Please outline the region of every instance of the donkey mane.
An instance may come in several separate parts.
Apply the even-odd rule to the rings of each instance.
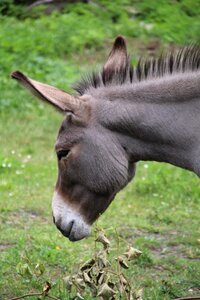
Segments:
[[[72,87],[81,95],[82,95],[91,88],[105,87],[112,85],[121,85],[125,83],[134,83],[142,81],[153,78],[158,78],[162,77],[166,75],[177,73],[183,73],[189,71],[193,72],[200,69],[200,45],[189,45],[175,52],[170,52],[166,54],[161,54],[159,58],[140,58],[136,66],[132,66],[128,56],[127,62],[122,68],[115,70],[107,70],[95,71],[82,77],[80,81],[76,82]]]

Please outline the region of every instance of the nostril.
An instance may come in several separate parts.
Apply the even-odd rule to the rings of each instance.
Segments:
[[[73,226],[74,224],[74,220],[71,221],[64,227],[61,226],[61,221],[60,219],[57,221],[55,221],[55,224],[57,228],[64,236],[69,237]]]
[[[60,231],[61,229],[61,219],[58,219],[58,220],[54,222],[56,226]]]
[[[56,217],[52,216],[53,220],[54,225],[55,223],[55,218]]]
[[[72,220],[70,226],[69,233],[70,233],[72,228],[74,224],[74,220]]]
[[[74,220],[70,221],[67,227],[68,228],[66,228],[64,233],[61,231],[63,235],[69,237],[71,233],[74,223]]]

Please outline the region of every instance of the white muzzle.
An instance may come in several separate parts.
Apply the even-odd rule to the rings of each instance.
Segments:
[[[75,210],[67,204],[61,195],[56,191],[55,190],[53,197],[52,204],[53,216],[55,224],[64,236],[68,237],[70,241],[77,241],[82,239],[86,237],[90,234],[91,230],[91,226],[86,223],[80,213]]]

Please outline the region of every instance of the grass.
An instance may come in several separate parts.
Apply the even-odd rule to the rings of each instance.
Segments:
[[[51,216],[51,199],[57,173],[56,158],[53,149],[56,134],[62,117],[51,109],[38,103],[33,110],[10,115],[6,114],[1,117],[1,138],[4,146],[1,155],[1,200],[0,204],[1,216],[1,230],[0,255],[1,259],[0,280],[1,299],[7,299],[12,296],[22,295],[28,292],[41,291],[44,281],[47,280],[53,283],[52,294],[65,300],[68,294],[62,284],[62,278],[67,275],[74,266],[92,256],[94,245],[94,235],[86,240],[76,243],[71,243],[58,232],[52,223]],[[119,194],[105,214],[98,220],[98,226],[105,228],[113,248],[111,255],[116,256],[116,230],[120,237],[122,249],[127,242],[144,252],[137,262],[133,263],[127,273],[132,280],[135,288],[144,288],[144,299],[170,299],[180,296],[200,293],[199,278],[200,274],[199,217],[200,212],[199,205],[200,194],[198,178],[194,174],[168,165],[153,163],[139,163],[136,178],[130,185]],[[35,269],[36,265],[44,267],[44,273],[38,275]],[[32,270],[31,274],[26,270],[22,270],[27,261]],[[35,101],[22,91],[21,96],[25,97],[31,103]]]
[[[77,243],[71,243],[60,234],[52,223],[51,208],[51,199],[57,174],[56,156],[53,149],[57,131],[63,117],[50,108],[36,101],[9,79],[9,73],[15,69],[19,69],[40,80],[68,90],[71,83],[88,69],[87,63],[101,62],[115,34],[124,34],[136,50],[136,57],[146,45],[157,40],[164,46],[170,43],[185,44],[190,40],[199,41],[199,21],[196,1],[150,1],[135,2],[134,8],[141,13],[135,14],[130,1],[116,1],[115,7],[110,1],[102,1],[104,8],[102,13],[98,6],[91,7],[75,5],[62,15],[55,14],[51,16],[32,19],[19,20],[13,17],[0,17],[0,28],[0,82],[1,86],[0,105],[0,130],[1,134],[0,171],[0,217],[0,299],[4,300],[27,293],[40,292],[46,280],[52,284],[51,294],[63,300],[69,298],[62,279],[81,262],[91,257],[94,251],[94,230],[91,237]],[[129,243],[140,250],[142,254],[138,260],[131,262],[126,274],[135,290],[143,289],[143,300],[168,300],[176,297],[200,294],[200,235],[199,222],[200,208],[199,201],[200,197],[199,180],[194,174],[166,164],[150,163],[138,163],[136,178],[116,198],[106,212],[97,222],[97,227],[103,227],[111,242],[111,257],[116,257]],[[146,28],[142,22],[154,25]],[[180,22],[173,22],[181,16]],[[77,17],[81,21],[77,24]]]

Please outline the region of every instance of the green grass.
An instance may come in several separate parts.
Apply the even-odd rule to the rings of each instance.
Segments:
[[[71,243],[58,232],[52,223],[51,216],[51,199],[57,171],[55,155],[53,149],[56,132],[62,119],[62,117],[48,107],[40,108],[40,104],[34,111],[20,112],[13,120],[13,115],[6,115],[1,118],[2,141],[4,146],[1,155],[1,230],[0,253],[1,257],[0,282],[1,299],[24,294],[28,292],[41,291],[44,281],[47,280],[53,283],[52,294],[65,299],[66,293],[61,280],[72,269],[74,265],[92,256],[94,245],[94,235],[87,239],[77,243]],[[144,299],[171,299],[178,296],[192,294],[189,290],[194,290],[194,295],[200,288],[199,280],[200,272],[200,249],[198,241],[200,237],[199,224],[199,217],[200,211],[199,204],[200,194],[198,178],[191,173],[168,165],[153,163],[139,163],[135,180],[118,195],[107,211],[98,221],[98,226],[105,228],[112,245],[112,255],[117,256],[116,243],[116,230],[121,239],[120,247],[123,248],[128,243],[140,249],[143,253],[139,260],[133,263],[127,273],[133,280],[134,287],[144,289]],[[19,271],[27,261],[33,270],[32,276],[26,272]],[[44,265],[45,270],[42,275],[36,275],[34,269],[36,264]],[[27,101],[35,101],[27,95]]]
[[[37,79],[68,90],[72,82],[88,69],[87,64],[100,63],[108,52],[108,47],[116,34],[124,34],[130,42],[132,52],[137,58],[142,48],[150,42],[157,40],[164,46],[170,43],[183,44],[199,40],[199,6],[196,6],[197,1],[134,1],[135,14],[131,1],[100,1],[103,7],[78,5],[69,6],[63,15],[55,14],[34,19],[29,17],[22,20],[5,16],[0,18],[0,84],[1,88],[0,101],[0,141],[2,145],[0,155],[0,271],[0,299],[4,300],[16,296],[33,292],[40,292],[46,280],[50,281],[52,285],[51,294],[62,299],[69,299],[62,280],[76,265],[92,256],[94,249],[94,233],[88,239],[72,244],[60,234],[52,223],[51,208],[51,199],[57,175],[56,157],[53,149],[58,129],[63,117],[50,108],[32,98],[13,81],[9,80],[9,73],[15,69],[19,69]],[[144,252],[139,259],[131,263],[126,275],[136,290],[143,288],[143,300],[166,300],[181,296],[200,294],[200,231],[199,227],[200,203],[199,179],[193,174],[166,164],[150,163],[139,163],[135,179],[116,198],[104,215],[98,220],[97,225],[104,228],[111,242],[111,257],[117,256],[118,251],[124,249],[128,243]],[[147,29],[144,24],[153,24],[152,29]]]

